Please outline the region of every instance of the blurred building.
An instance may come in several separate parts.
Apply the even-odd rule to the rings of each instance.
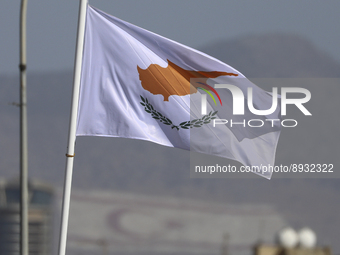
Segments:
[[[51,253],[51,208],[53,195],[52,188],[45,184],[33,181],[29,183],[29,213],[28,217],[29,227],[29,255],[46,255]],[[19,255],[20,251],[20,193],[19,182],[10,182],[0,181],[0,255]]]
[[[331,255],[331,251],[329,247],[325,247],[305,248],[300,247],[292,248],[285,248],[281,246],[277,245],[257,245],[254,251],[254,255]]]
[[[277,233],[277,237],[276,244],[272,245],[264,244],[260,243],[254,247],[254,255],[331,255],[331,250],[329,246],[322,247],[317,245],[317,239],[316,235],[312,229],[306,227],[301,229],[297,232],[293,229],[289,227],[285,227]]]

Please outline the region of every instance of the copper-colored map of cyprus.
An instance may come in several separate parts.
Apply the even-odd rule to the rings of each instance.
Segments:
[[[164,68],[156,64],[152,64],[146,69],[141,69],[138,65],[137,67],[139,75],[140,80],[143,88],[153,94],[156,95],[160,94],[164,96],[164,101],[168,101],[170,96],[174,95],[183,96],[197,92],[197,87],[201,87],[210,90],[209,88],[202,83],[206,83],[206,80],[210,78],[216,78],[220,76],[238,76],[238,74],[225,72],[212,71],[210,72],[185,70],[168,60],[168,66]],[[190,78],[202,78],[201,83],[200,84],[190,84]]]

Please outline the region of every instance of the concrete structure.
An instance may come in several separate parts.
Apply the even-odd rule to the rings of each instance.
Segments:
[[[151,196],[112,192],[83,191],[75,190],[72,194],[70,216],[67,253],[72,254],[199,254],[214,254],[251,255],[254,244],[260,241],[273,243],[276,232],[288,224],[273,207],[265,205],[226,205],[213,202],[200,201],[168,197]]]

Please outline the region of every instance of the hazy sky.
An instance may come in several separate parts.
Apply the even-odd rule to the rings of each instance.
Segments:
[[[340,21],[339,16],[340,4],[339,0],[236,0],[168,0],[89,0],[90,4],[110,14],[157,33],[195,48],[199,48],[216,41],[231,39],[250,34],[260,34],[272,32],[285,32],[298,34],[308,39],[321,49],[340,61]],[[78,10],[78,0],[33,1],[28,0],[27,24],[28,30],[27,34],[28,68],[29,72],[72,70],[73,66],[75,46]],[[0,11],[0,74],[10,73],[14,74],[18,73],[19,55],[19,20],[20,0],[2,0]]]

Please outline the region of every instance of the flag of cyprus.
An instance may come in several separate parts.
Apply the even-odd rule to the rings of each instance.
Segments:
[[[252,89],[252,101],[255,109],[270,109],[273,104],[272,95],[261,89],[245,78],[243,74],[226,64],[201,52],[111,16],[90,6],[87,11],[78,115],[77,124],[77,136],[95,136],[120,137],[145,140],[167,146],[214,155],[238,161],[247,166],[274,165],[275,152],[280,132],[279,122],[264,121],[268,119],[279,119],[279,107],[268,116],[257,116],[250,112],[246,103],[243,112],[234,104],[236,93],[222,85],[233,85],[238,92],[244,95],[245,103],[248,98],[248,88]],[[270,178],[272,173],[263,173],[264,177]],[[241,114],[234,114],[238,109]]]

